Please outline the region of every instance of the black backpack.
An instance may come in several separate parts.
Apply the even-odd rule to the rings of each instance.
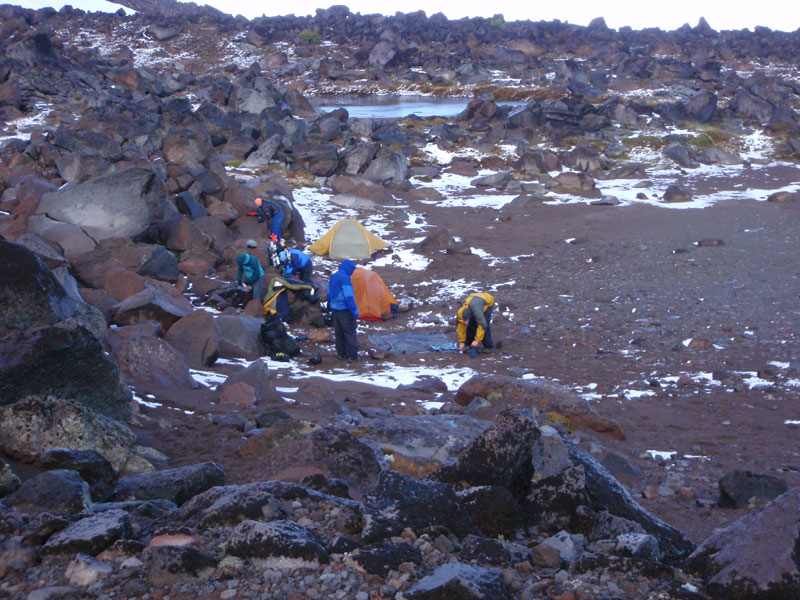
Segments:
[[[301,352],[300,346],[294,338],[289,335],[279,315],[275,314],[271,314],[266,317],[260,328],[260,341],[273,353],[294,356]]]

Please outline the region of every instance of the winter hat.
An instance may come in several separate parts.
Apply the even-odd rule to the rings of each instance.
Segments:
[[[257,243],[255,240],[251,239],[249,239],[248,241],[247,239],[246,246],[248,248],[257,248]]]

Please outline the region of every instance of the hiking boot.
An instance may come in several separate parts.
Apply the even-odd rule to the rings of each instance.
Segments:
[[[339,354],[336,355],[336,356],[338,360],[343,361],[344,361],[348,358],[346,356]]]
[[[357,355],[354,357],[349,357],[347,358],[347,362],[351,363],[360,361],[360,357]]]

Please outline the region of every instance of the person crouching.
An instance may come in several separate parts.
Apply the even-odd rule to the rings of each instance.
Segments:
[[[469,295],[457,313],[458,322],[457,326],[458,344],[459,351],[463,352],[466,346],[474,348],[481,342],[485,348],[494,348],[492,337],[490,323],[495,300],[489,293],[474,293]]]

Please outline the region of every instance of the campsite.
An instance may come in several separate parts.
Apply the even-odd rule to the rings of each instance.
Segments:
[[[428,14],[360,15],[339,4],[304,17],[246,18],[175,0],[123,0],[127,8],[105,13],[1,6],[0,73],[0,597],[16,600],[351,599],[542,600],[781,600],[800,597],[800,465],[797,439],[800,366],[797,360],[800,140],[797,34],[764,30],[716,31],[704,20],[674,31],[609,29],[600,18],[583,28],[568,23],[447,18]],[[460,113],[357,116],[317,100],[352,95],[457,99]],[[343,264],[353,271],[359,361],[337,351],[327,291]],[[492,295],[492,346],[458,350],[456,313],[472,292]],[[281,270],[279,252],[303,252],[314,266],[309,285]],[[258,283],[237,283],[254,258],[264,269],[264,301],[246,299]],[[258,217],[256,198],[280,203],[281,223]]]

